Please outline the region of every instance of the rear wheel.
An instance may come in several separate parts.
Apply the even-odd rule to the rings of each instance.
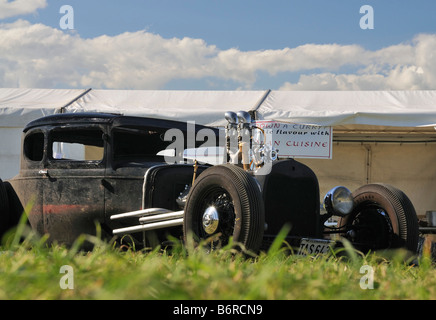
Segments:
[[[184,233],[185,243],[191,235],[196,244],[203,240],[210,238],[209,246],[211,249],[227,245],[231,236],[234,242],[241,244],[245,249],[256,252],[259,250],[263,237],[265,218],[262,196],[258,185],[255,179],[242,169],[233,165],[220,165],[209,168],[199,176],[191,189],[187,199],[184,217]]]
[[[8,195],[6,187],[2,180],[0,178],[0,237],[8,230],[10,222],[10,212]]]
[[[375,250],[391,248],[405,248],[416,253],[419,237],[418,220],[413,205],[407,196],[400,190],[392,186],[380,184],[369,184],[357,189],[353,194],[355,205],[353,212],[341,220],[341,226],[347,230],[346,237],[359,249],[363,251]]]

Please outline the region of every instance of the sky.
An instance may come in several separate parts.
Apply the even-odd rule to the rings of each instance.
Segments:
[[[14,0],[0,0],[0,87],[15,88],[69,88],[165,90],[418,90],[436,89],[436,1],[424,0],[262,0]]]

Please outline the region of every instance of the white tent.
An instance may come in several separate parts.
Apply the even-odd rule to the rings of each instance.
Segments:
[[[67,105],[72,101],[84,94],[87,90],[67,90],[33,89],[14,89],[0,88],[0,177],[4,180],[12,177],[18,173],[19,168],[21,141],[21,134],[24,127],[27,123],[38,118],[55,113],[58,110]]]
[[[52,114],[66,106],[84,94],[89,90],[83,90],[73,89],[69,90],[53,89],[22,89],[14,88],[10,89],[4,88],[0,88],[0,127],[3,128],[8,127],[23,128],[27,123],[40,117]]]
[[[436,91],[272,91],[257,110],[266,118],[287,121],[293,121],[301,123],[312,123],[320,125],[339,126],[360,125],[406,127],[427,127],[436,125]]]
[[[243,110],[247,111],[257,108],[263,97],[268,92],[260,91],[173,91],[158,90],[156,91],[139,90],[93,90],[75,101],[65,108],[65,112],[76,112],[91,111],[115,113],[121,113],[125,115],[131,115],[149,117],[154,117],[185,121],[194,121],[199,124],[214,126],[225,125],[224,112],[231,110]]]
[[[316,92],[272,91],[257,110],[265,119],[322,125],[334,126],[334,135],[333,156],[332,160],[302,159],[300,161],[309,165],[316,173],[320,182],[321,193],[325,193],[331,186],[344,185],[353,190],[366,183],[382,182],[391,184],[403,190],[411,199],[419,215],[423,216],[427,210],[436,210],[436,91],[322,91]]]
[[[407,193],[421,216],[428,210],[436,210],[436,130],[436,91],[210,91],[116,90],[7,89],[0,89],[0,177],[6,179],[18,173],[21,131],[25,124],[39,117],[59,112],[82,112],[89,111],[117,113],[189,121],[207,125],[220,126],[226,124],[223,117],[224,111],[254,111],[259,119],[330,126],[334,128],[333,160],[319,160],[303,159],[318,175],[322,194],[334,185],[341,184],[353,189],[365,183],[382,182],[393,184]]]

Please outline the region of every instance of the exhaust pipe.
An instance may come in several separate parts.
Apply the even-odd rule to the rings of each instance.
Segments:
[[[165,213],[172,212],[171,210],[160,208],[150,208],[146,209],[135,211],[119,214],[112,215],[110,218],[111,220],[115,220],[129,218],[141,217],[145,216],[161,214]]]
[[[178,218],[180,219],[174,219],[165,221],[146,224],[116,229],[113,230],[113,234],[116,235],[123,234],[127,234],[146,231],[154,230],[169,227],[179,226],[183,225],[183,218]]]
[[[116,220],[128,218],[133,218],[138,217],[139,225],[135,225],[116,229],[112,230],[114,235],[128,234],[132,233],[141,232],[159,229],[169,227],[179,226],[183,225],[183,219],[184,211],[172,211],[167,209],[157,208],[151,208],[147,209],[130,212],[110,216],[110,220]]]

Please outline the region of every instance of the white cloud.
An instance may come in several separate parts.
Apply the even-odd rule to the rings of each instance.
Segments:
[[[426,82],[424,78],[424,72],[422,67],[398,65],[386,72],[378,73],[350,74],[341,74],[325,73],[306,75],[301,75],[298,83],[294,84],[287,82],[279,89],[284,90],[412,90],[433,89],[436,87],[436,83],[431,84]]]
[[[165,39],[158,35],[144,31],[128,32],[114,36],[102,36],[90,39],[81,38],[78,34],[65,32],[42,24],[32,24],[26,21],[20,20],[13,23],[0,25],[0,87],[80,87],[127,89],[160,89],[172,80],[181,79],[204,79],[204,83],[216,83],[230,81],[235,82],[237,87],[252,88],[262,73],[268,73],[271,78],[280,73],[302,73],[297,83],[287,82],[280,88],[290,90],[335,90],[436,89],[436,35],[418,35],[409,43],[400,44],[374,51],[366,50],[358,45],[320,44],[310,44],[278,50],[244,51],[235,48],[222,50],[200,39],[184,38]]]
[[[246,81],[254,81],[256,72],[261,71],[267,72],[273,76],[280,72],[297,72],[302,70],[325,69],[335,69],[343,65],[360,65],[362,62],[355,58],[363,55],[364,51],[361,47],[356,45],[342,46],[336,44],[328,45],[322,45],[308,44],[294,48],[287,48],[280,50],[271,50],[242,52],[236,49],[232,49],[219,52],[214,62],[219,68],[225,72],[231,70],[242,75],[246,75]]]
[[[133,33],[124,33],[113,37],[103,36],[92,39],[83,39],[77,35],[71,34],[40,24],[33,25],[26,21],[20,20],[14,23],[0,26],[0,47],[4,49],[0,53],[0,86],[41,87],[55,87],[63,86],[76,87],[91,86],[95,88],[158,88],[174,78],[192,78],[204,76],[208,71],[204,70],[208,55],[216,53],[215,47],[206,45],[203,40],[189,39],[164,39],[160,36],[142,31]]]
[[[285,90],[413,90],[436,89],[436,54],[434,53],[436,49],[436,35],[417,35],[410,44],[403,44],[392,46],[376,51],[367,51],[361,56],[355,58],[364,60],[362,67],[357,69],[352,73],[337,73],[325,72],[308,74],[306,73],[301,75],[297,83],[286,82],[280,89]]]
[[[4,0],[0,0],[0,19],[3,19],[21,15],[33,13],[38,9],[45,8],[47,5],[46,0],[16,0],[12,1]]]

